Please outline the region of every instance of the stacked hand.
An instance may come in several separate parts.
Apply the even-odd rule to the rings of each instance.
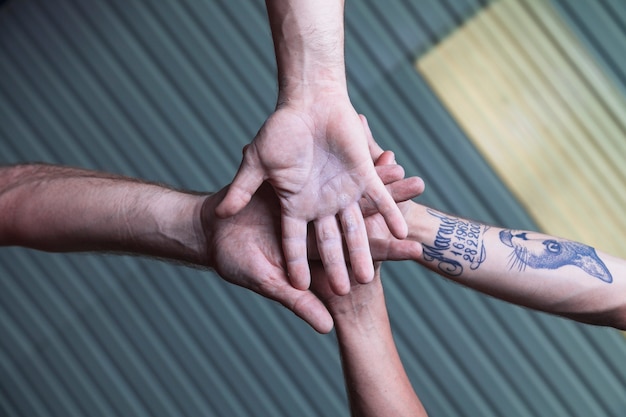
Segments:
[[[217,273],[231,283],[247,288],[281,303],[307,322],[318,332],[326,333],[332,329],[333,321],[327,310],[317,297],[307,288],[296,288],[291,284],[286,271],[287,262],[281,247],[280,231],[281,225],[280,202],[271,186],[264,182],[251,197],[249,203],[234,216],[223,219],[213,216],[214,208],[223,201],[229,190],[226,188],[207,198],[202,209],[203,228],[208,240],[207,245],[209,264],[215,268]],[[373,169],[376,176],[383,183],[389,184],[385,190],[392,200],[402,201],[419,195],[423,189],[422,180],[415,178],[403,179],[404,171],[399,165],[385,165]],[[422,247],[415,242],[391,238],[383,217],[378,213],[375,225],[384,227],[385,234],[381,234],[382,239],[372,239],[372,250],[378,257],[383,256],[398,259],[413,259]],[[362,219],[361,208],[366,215],[376,213],[376,205],[367,199],[362,199],[355,204],[359,215]],[[317,257],[315,241],[309,243],[310,257]],[[306,265],[308,270],[308,256],[305,252]],[[329,277],[328,284],[330,289],[333,282]],[[341,242],[336,250],[342,252]],[[365,243],[369,254],[369,244]],[[368,258],[370,265],[372,260]]]
[[[403,239],[408,232],[403,216],[376,172],[368,146],[368,140],[362,123],[345,94],[327,94],[316,98],[312,104],[285,102],[268,119],[244,153],[244,157],[237,175],[217,210],[218,215],[225,217],[237,214],[251,201],[256,190],[266,181],[272,185],[279,199],[282,229],[282,244],[289,280],[295,289],[304,290],[309,288],[310,276],[307,254],[307,223],[313,221],[319,253],[333,291],[339,294],[348,293],[350,286],[347,269],[348,261],[353,271],[356,282],[367,283],[373,278],[374,272],[364,220],[358,203],[363,198],[380,213],[393,236]],[[343,244],[345,240],[347,261],[344,256]]]

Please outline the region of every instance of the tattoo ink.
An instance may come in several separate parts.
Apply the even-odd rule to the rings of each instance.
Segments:
[[[520,272],[529,267],[535,269],[556,269],[568,265],[576,266],[591,275],[607,283],[611,283],[613,279],[609,270],[598,256],[594,248],[583,244],[562,239],[557,240],[538,234],[533,237],[531,233],[508,230],[502,230],[499,235],[501,242],[513,249],[510,258],[510,269],[517,268]]]
[[[483,236],[489,227],[442,214],[428,208],[428,213],[440,221],[439,228],[433,245],[422,244],[424,260],[431,262],[438,262],[437,269],[450,276],[458,276],[462,274],[465,267],[475,270],[479,268],[486,258],[486,253],[483,242]]]

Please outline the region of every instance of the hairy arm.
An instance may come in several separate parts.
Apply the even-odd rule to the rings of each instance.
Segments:
[[[329,93],[347,95],[344,55],[344,0],[265,0],[275,51],[278,72],[279,104],[294,100],[315,100],[315,95]]]
[[[351,292],[344,296],[337,296],[324,286],[323,269],[318,266],[313,268],[313,288],[325,303],[334,318],[348,398],[352,415],[362,417],[378,417],[397,416],[418,417],[427,415],[406,374],[394,342],[386,307],[380,275],[380,264],[375,269],[375,278],[371,283],[363,285],[353,281]]]
[[[130,253],[169,259],[195,265],[206,265],[206,243],[201,232],[200,211],[206,195],[202,196],[178,191],[161,185],[106,173],[76,168],[42,164],[25,164],[0,168],[0,246],[16,245],[50,252],[103,251]]]
[[[215,215],[215,208],[228,192],[228,187],[209,195],[178,191],[166,186],[96,171],[47,164],[23,164],[0,169],[0,246],[20,246],[51,252],[76,252],[83,251],[125,253],[159,258],[196,266],[214,269],[224,280],[281,303],[320,332],[329,332],[333,325],[330,315],[319,299],[308,289],[297,289],[290,284],[280,242],[280,204],[272,188],[266,183],[256,191],[248,205],[234,216],[224,219]],[[422,182],[402,180],[403,170],[397,167],[379,167],[380,175],[389,186],[390,192],[400,199],[412,198],[423,190]],[[378,243],[386,250],[394,250],[404,260],[416,253],[415,242],[401,241],[394,244]]]
[[[279,221],[276,217],[276,196],[266,187],[262,187],[247,208],[229,219],[219,219],[214,214],[214,207],[224,196],[226,189],[211,195],[177,191],[166,186],[96,171],[47,164],[26,164],[0,168],[0,246],[19,246],[51,252],[107,252],[131,254],[158,258],[197,267],[212,268],[226,281],[253,291],[284,305],[321,333],[332,330],[332,319],[321,302],[308,290],[298,290],[291,286],[286,275],[278,238]]]
[[[405,213],[409,225],[410,239],[422,242],[423,254],[416,260],[421,264],[438,273],[461,284],[509,302],[587,323],[626,329],[626,261],[598,251],[584,244],[535,232],[494,227],[443,213],[410,201]]]

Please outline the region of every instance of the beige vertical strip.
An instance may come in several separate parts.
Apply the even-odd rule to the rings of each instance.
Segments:
[[[626,218],[623,214],[626,203],[626,99],[582,46],[546,0],[500,0],[492,4],[418,61],[418,68],[483,155],[527,209],[542,229],[551,234],[584,242],[614,255],[626,257]]]

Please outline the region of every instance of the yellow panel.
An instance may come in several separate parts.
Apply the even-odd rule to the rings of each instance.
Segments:
[[[626,218],[623,214],[626,207],[626,101],[552,8],[546,0],[501,0],[493,3],[418,61],[418,68],[485,158],[524,205],[540,227],[550,234],[584,242],[606,252],[626,258]]]

